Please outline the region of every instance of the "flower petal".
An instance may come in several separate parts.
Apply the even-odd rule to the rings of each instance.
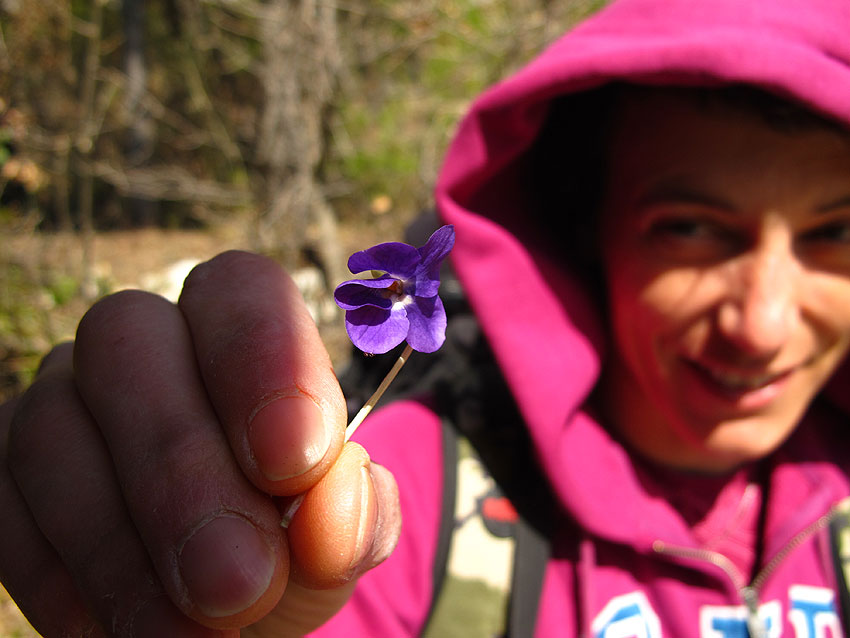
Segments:
[[[337,286],[334,292],[334,299],[338,306],[346,311],[355,309],[367,305],[388,309],[392,306],[392,299],[384,292],[398,280],[385,275],[377,279],[360,279],[347,281]]]
[[[405,308],[400,304],[396,304],[390,309],[386,309],[367,306],[346,312],[345,320],[346,330],[351,340],[357,348],[367,353],[374,354],[384,354],[405,340],[410,326]]]
[[[447,320],[443,304],[438,295],[429,298],[415,297],[413,303],[406,305],[407,315],[409,322],[409,330],[407,334],[407,342],[415,350],[426,353],[433,352],[440,348],[445,340],[445,335]]]
[[[417,296],[432,297],[437,294],[440,283],[440,269],[442,262],[452,249],[455,241],[455,234],[453,225],[445,225],[434,232],[424,246],[418,249],[421,259],[421,263],[417,268],[413,278],[413,286],[408,286]]]
[[[455,233],[453,225],[444,225],[433,233],[429,238],[425,245],[418,249],[423,267],[428,268],[435,264],[439,266],[452,249],[455,241]]]
[[[348,261],[348,267],[351,272],[355,273],[373,270],[383,271],[401,278],[407,278],[413,275],[420,263],[420,255],[418,250],[410,245],[398,242],[386,242],[352,254]]]

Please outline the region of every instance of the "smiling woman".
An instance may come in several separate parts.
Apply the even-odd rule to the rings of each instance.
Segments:
[[[811,400],[842,360],[850,342],[850,136],[832,126],[809,126],[783,130],[733,103],[704,106],[685,90],[627,90],[622,94],[610,142],[609,195],[603,206],[601,239],[615,347],[603,386],[610,421],[631,445],[650,458],[670,466],[722,472],[770,453],[789,436]]]

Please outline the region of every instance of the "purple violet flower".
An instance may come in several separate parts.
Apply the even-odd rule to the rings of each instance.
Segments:
[[[348,267],[351,272],[377,271],[381,272],[374,279],[353,279],[340,284],[334,292],[335,301],[345,312],[346,331],[354,345],[366,353],[384,354],[406,340],[410,347],[421,352],[435,352],[445,341],[446,315],[443,304],[438,295],[440,264],[454,246],[455,235],[453,226],[446,225],[434,232],[423,247],[417,248],[404,243],[394,242],[383,243],[355,253],[349,258]]]

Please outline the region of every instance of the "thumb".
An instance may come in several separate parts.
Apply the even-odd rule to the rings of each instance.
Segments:
[[[349,442],[344,447],[336,462],[323,478],[305,495],[303,502],[293,517],[288,529],[293,579],[303,586],[313,589],[325,589],[339,587],[381,562],[392,552],[398,539],[401,524],[397,487],[391,474],[380,466],[371,464],[368,454],[358,443]]]

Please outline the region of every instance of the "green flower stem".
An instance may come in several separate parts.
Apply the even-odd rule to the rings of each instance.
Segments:
[[[397,375],[413,351],[412,347],[408,344],[391,369],[387,374],[377,389],[348,425],[345,432],[345,441],[347,442],[359,426],[374,407]]]

